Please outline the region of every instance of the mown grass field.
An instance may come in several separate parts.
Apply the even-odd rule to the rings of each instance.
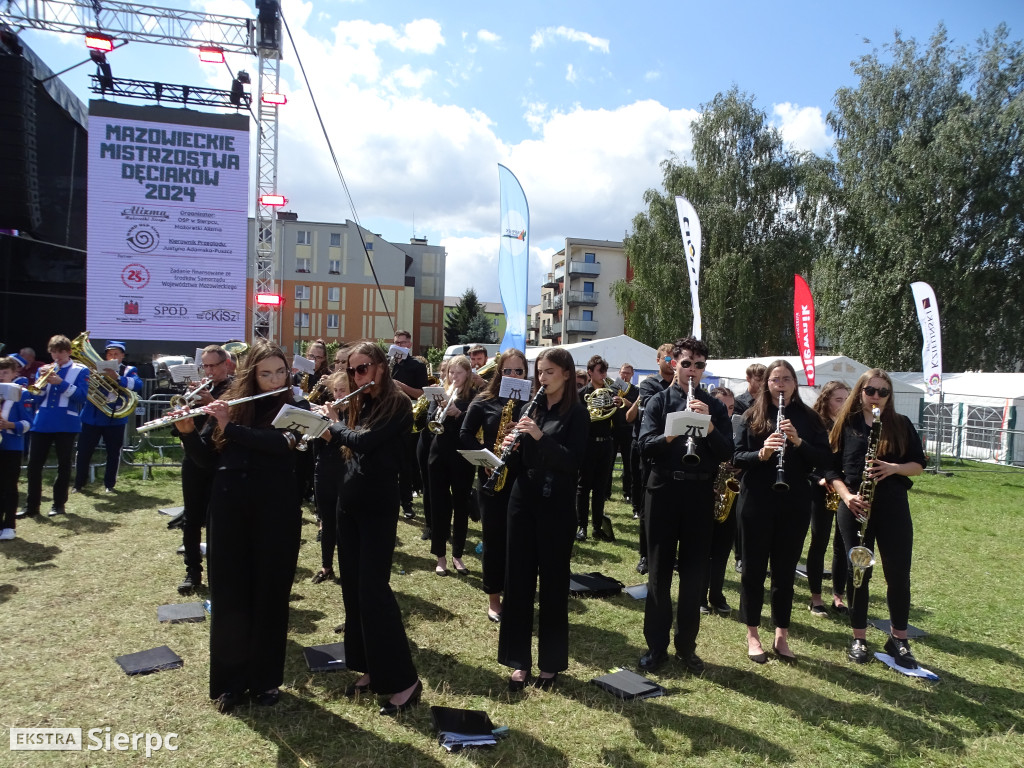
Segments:
[[[849,630],[839,619],[815,619],[807,612],[807,582],[798,578],[791,643],[801,662],[793,668],[774,661],[762,667],[747,662],[743,628],[734,618],[704,617],[698,648],[709,669],[696,679],[672,661],[656,676],[670,695],[645,701],[620,702],[588,682],[614,666],[634,667],[645,647],[642,634],[643,604],[626,596],[570,601],[571,662],[559,688],[511,697],[506,692],[507,670],[496,663],[498,626],[487,621],[477,555],[467,555],[470,577],[436,578],[426,542],[420,541],[422,517],[401,524],[392,581],[401,603],[425,690],[424,705],[397,720],[379,716],[373,696],[350,702],[342,694],[353,673],[309,674],[300,648],[339,640],[332,630],[343,618],[339,585],[309,583],[320,562],[312,515],[308,510],[293,598],[284,696],[277,708],[242,707],[229,717],[218,714],[207,697],[209,623],[159,625],[155,613],[161,604],[189,601],[175,592],[183,573],[179,532],[168,530],[158,507],[180,505],[179,472],[161,469],[144,482],[138,470],[125,470],[115,497],[86,492],[71,498],[68,516],[20,521],[17,541],[0,542],[0,716],[4,728],[38,726],[178,734],[176,752],[157,752],[148,760],[137,751],[9,752],[0,744],[0,766],[183,764],[210,766],[616,766],[620,767],[796,765],[803,766],[1024,766],[1024,623],[1019,612],[1019,572],[1024,531],[1024,472],[982,473],[957,465],[952,477],[921,476],[910,496],[916,533],[912,622],[929,633],[913,645],[920,661],[943,678],[937,684],[903,677],[877,662],[856,667],[844,657]],[[430,723],[430,704],[483,709],[512,732],[497,748],[449,755],[437,745]],[[637,525],[617,491],[609,508],[619,537],[616,543],[587,542],[575,550],[573,570],[602,572],[635,585]],[[182,669],[129,679],[114,662],[114,656],[167,644],[186,661]],[[884,595],[876,588],[869,614],[886,618]],[[736,607],[738,575],[728,569],[726,597]],[[869,629],[872,650],[880,650],[884,635]],[[479,526],[471,525],[470,540],[480,541]]]

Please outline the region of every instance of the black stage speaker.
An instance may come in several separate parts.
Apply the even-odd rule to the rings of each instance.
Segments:
[[[0,228],[33,232],[41,226],[42,222],[39,194],[35,85],[30,62],[20,56],[0,54]]]

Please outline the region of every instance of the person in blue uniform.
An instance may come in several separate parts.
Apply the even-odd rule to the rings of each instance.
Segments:
[[[31,415],[22,402],[25,392],[16,390],[0,396],[0,541],[16,539],[16,516],[18,497],[18,487],[24,438],[31,426]],[[21,364],[12,357],[0,358],[0,384],[15,384],[15,379]]]

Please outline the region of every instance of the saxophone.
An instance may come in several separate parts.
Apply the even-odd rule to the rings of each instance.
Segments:
[[[739,482],[735,476],[735,468],[728,462],[724,462],[719,465],[714,484],[714,518],[717,523],[724,523],[728,518],[734,505],[735,499],[740,490]]]
[[[875,564],[873,551],[867,547],[863,545],[870,517],[870,510],[876,483],[875,479],[870,475],[880,442],[881,426],[881,411],[876,407],[872,409],[873,422],[868,442],[861,482],[858,490],[858,494],[865,504],[865,509],[860,519],[862,524],[858,536],[860,544],[851,548],[848,554],[853,571],[853,585],[855,589],[860,587],[866,570]]]
[[[493,449],[494,454],[499,454],[502,444],[512,422],[516,401],[514,398],[509,398],[502,410],[498,426],[497,433]],[[508,471],[507,466],[502,466],[499,470],[495,470],[499,475],[492,486],[495,493],[501,492],[507,480]]]

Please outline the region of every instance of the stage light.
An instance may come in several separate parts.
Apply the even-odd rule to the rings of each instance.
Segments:
[[[87,33],[85,37],[86,46],[93,50],[101,52],[109,52],[113,50],[114,46],[114,40],[110,36],[97,32],[95,33]]]
[[[201,62],[210,63],[221,64],[225,62],[224,53],[223,49],[215,46],[201,46],[199,49],[199,57]]]
[[[283,105],[287,103],[287,98],[285,94],[277,93],[263,93],[261,96],[261,101],[266,104],[275,105]]]
[[[105,53],[93,48],[90,52],[90,58],[97,66],[97,70],[96,74],[101,90],[101,95],[105,94],[108,90],[113,90],[114,85],[111,68],[107,62]]]
[[[271,194],[260,195],[259,200],[260,204],[268,207],[275,206],[282,206],[286,204],[287,200],[283,195]]]
[[[278,294],[264,293],[257,293],[255,297],[256,304],[265,307],[281,307],[284,303],[284,297]]]

